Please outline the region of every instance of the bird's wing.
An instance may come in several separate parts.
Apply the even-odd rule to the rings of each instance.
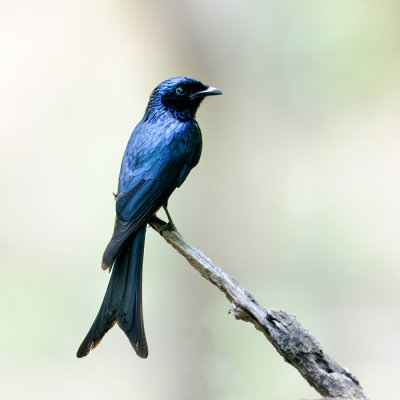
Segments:
[[[178,123],[163,125],[149,124],[143,121],[135,128],[128,144],[122,163],[119,182],[119,191],[116,201],[116,219],[113,236],[103,256],[103,265],[110,267],[130,236],[146,223],[168,199],[174,189],[182,184],[192,167],[197,163],[201,149],[201,133],[197,124],[185,125],[178,126]],[[178,129],[184,129],[180,133]]]
[[[116,199],[116,219],[112,238],[107,247],[103,256],[103,263],[104,267],[110,267],[130,236],[148,221],[167,200],[177,185],[181,172],[184,168],[187,155],[179,154],[174,157],[164,155],[160,155],[146,166],[146,171],[139,175],[135,174],[130,177],[128,190],[119,193]]]
[[[181,162],[177,165],[170,166],[166,162],[164,166],[162,160],[153,165],[151,170],[153,177],[149,176],[139,176],[132,180],[132,188],[128,191],[120,193],[116,200],[116,213],[119,218],[135,225],[140,225],[154,214],[164,203],[172,192],[176,187],[176,182],[183,163]]]
[[[129,221],[133,224],[141,224],[154,214],[165,202],[175,188],[181,185],[192,168],[197,164],[201,151],[201,133],[197,123],[180,127],[175,124],[170,124],[165,126],[151,125],[142,122],[136,127],[128,144],[122,164],[119,182],[119,194],[117,198],[116,211],[119,218],[125,221]],[[183,133],[177,134],[178,129],[183,129]]]

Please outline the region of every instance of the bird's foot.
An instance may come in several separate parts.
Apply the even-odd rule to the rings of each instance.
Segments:
[[[174,224],[171,219],[169,222],[165,224],[160,228],[160,231],[161,235],[164,231],[168,230],[171,231],[177,231],[175,224]]]
[[[164,231],[168,230],[173,231],[177,231],[175,224],[173,222],[171,217],[169,213],[166,205],[163,206],[163,207],[168,219],[168,223],[167,223],[160,228],[160,231],[161,235]]]

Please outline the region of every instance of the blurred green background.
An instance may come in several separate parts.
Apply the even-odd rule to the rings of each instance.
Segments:
[[[75,359],[75,352],[95,317],[108,281],[108,274],[100,270],[100,258],[113,229],[114,209],[112,192],[116,190],[121,157],[132,129],[141,118],[151,90],[161,81],[175,75],[191,75],[224,91],[224,96],[206,100],[197,114],[205,142],[201,162],[170,200],[170,210],[181,233],[250,290],[261,304],[290,312],[317,337],[326,352],[358,377],[369,398],[392,398],[398,378],[399,341],[400,225],[399,155],[400,101],[400,3],[392,0],[376,1],[182,1],[76,1],[1,1],[0,6],[1,199],[0,362],[0,398],[5,399],[244,399],[294,399],[319,397],[294,368],[287,364],[257,330],[227,314],[229,305],[224,296],[196,273],[185,261],[156,234],[148,229],[144,273],[144,317],[151,356],[146,361],[137,358],[122,331],[115,327],[86,359]]]

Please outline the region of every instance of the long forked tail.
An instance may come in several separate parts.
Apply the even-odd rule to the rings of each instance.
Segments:
[[[148,348],[146,340],[143,321],[142,304],[142,278],[143,256],[146,229],[146,225],[137,231],[130,245],[125,247],[117,257],[114,264],[110,280],[101,307],[93,324],[78,350],[77,357],[80,358],[86,356],[90,350],[97,346],[107,331],[117,322],[120,327],[125,333],[129,339],[138,356],[145,358],[148,356]]]

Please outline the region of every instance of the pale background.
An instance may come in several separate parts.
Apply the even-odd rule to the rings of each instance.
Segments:
[[[398,384],[400,283],[399,138],[400,3],[396,1],[239,1],[235,0],[157,1],[105,0],[0,1],[1,212],[0,243],[1,258],[0,303],[0,398],[5,399],[267,399],[318,398],[317,394],[251,325],[233,320],[225,297],[198,274],[154,232],[148,231],[144,268],[144,317],[150,352],[148,360],[138,359],[121,330],[114,328],[87,358],[78,361],[74,354],[96,315],[108,281],[108,274],[100,270],[100,259],[112,229],[114,214],[112,192],[116,190],[120,161],[131,130],[141,118],[151,90],[166,77],[188,74],[223,90],[224,96],[207,99],[197,114],[205,142],[201,162],[170,200],[170,212],[183,235],[252,292],[262,305],[292,312],[320,341],[325,351],[359,378],[369,398],[391,399]]]

